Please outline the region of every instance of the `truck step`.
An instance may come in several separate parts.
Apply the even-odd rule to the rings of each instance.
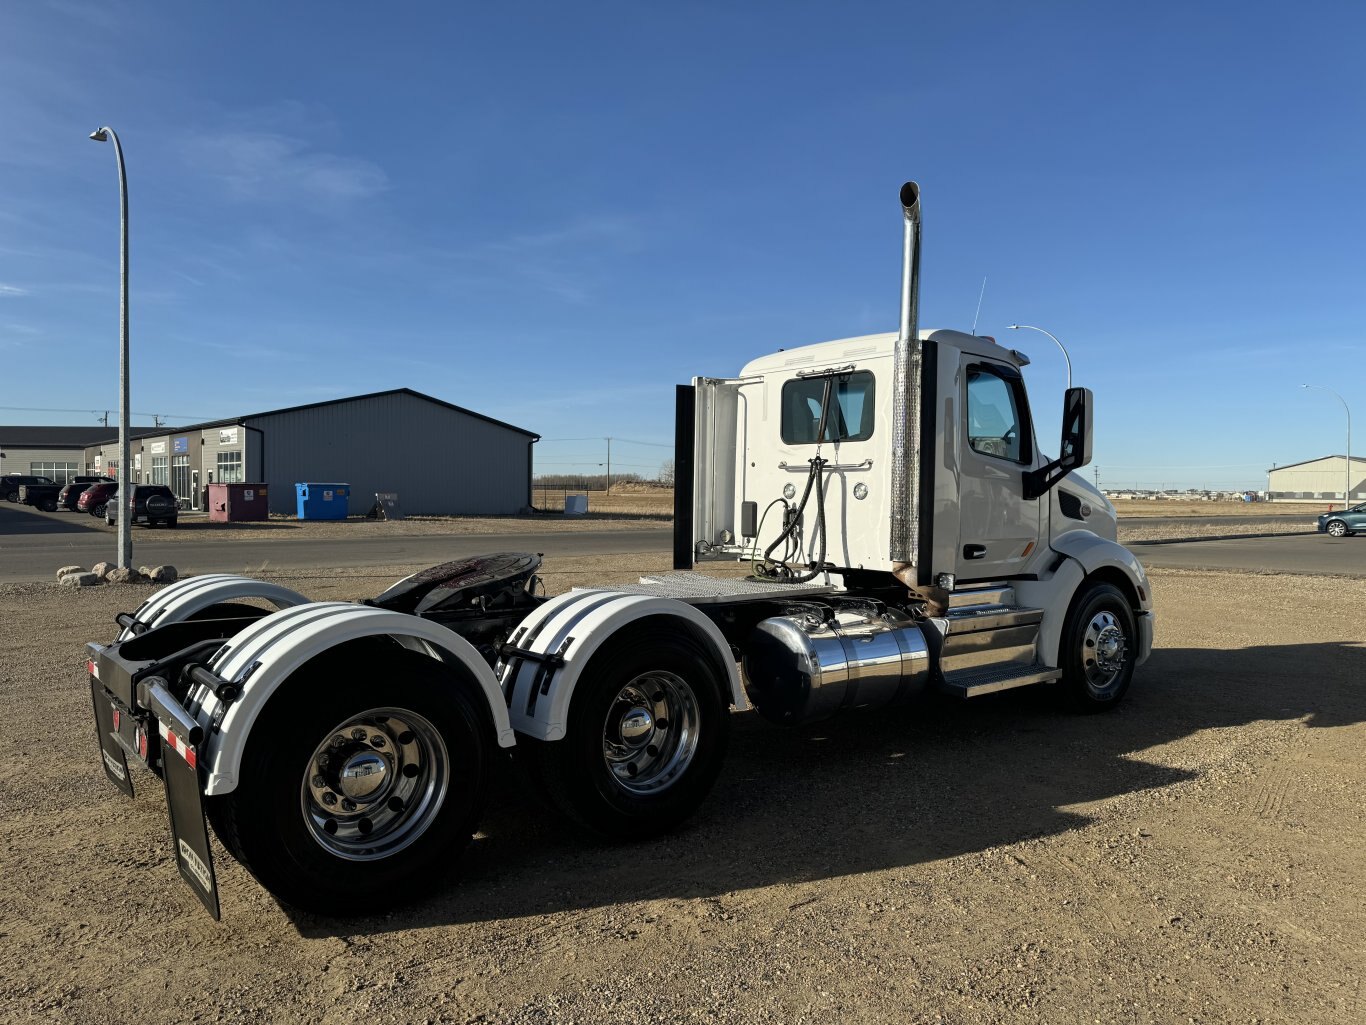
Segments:
[[[990,586],[958,589],[949,596],[949,610],[955,610],[972,606],[991,605],[1013,605],[1017,602],[1014,589],[1011,585],[996,585]]]
[[[1043,611],[1039,609],[999,604],[984,604],[964,607],[950,610],[944,618],[948,624],[948,634],[952,635],[970,632],[987,631],[1026,626],[1037,626],[1041,622]]]
[[[965,699],[1029,685],[1054,682],[1061,677],[1061,671],[1054,667],[1016,662],[1012,663],[989,665],[944,673],[940,688],[945,692]]]

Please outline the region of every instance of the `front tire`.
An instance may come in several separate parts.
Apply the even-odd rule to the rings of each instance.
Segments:
[[[1341,520],[1332,520],[1327,523],[1326,528],[1327,533],[1336,538],[1346,537],[1350,533],[1345,522]]]
[[[252,728],[243,759],[237,790],[209,801],[210,818],[220,839],[262,884],[282,901],[309,912],[337,916],[384,910],[413,899],[432,887],[472,838],[486,799],[491,769],[491,735],[471,690],[431,658],[396,649],[368,663],[328,655],[307,665],[271,699]]]
[[[1096,712],[1111,709],[1119,704],[1129,687],[1136,663],[1138,638],[1134,614],[1125,595],[1113,585],[1098,582],[1082,588],[1074,599],[1064,627],[1060,650],[1063,675],[1061,686],[1068,702],[1079,712]]]
[[[521,759],[553,806],[574,823],[615,841],[640,840],[672,830],[691,816],[708,794],[719,773],[728,743],[730,719],[725,680],[697,643],[677,630],[652,629],[631,632],[608,641],[592,658],[580,676],[568,710],[567,735],[560,741],[520,743]]]

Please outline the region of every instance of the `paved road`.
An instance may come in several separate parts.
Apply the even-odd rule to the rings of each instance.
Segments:
[[[260,571],[273,568],[361,567],[430,564],[482,552],[512,550],[544,552],[547,556],[602,555],[639,552],[664,553],[672,547],[670,527],[633,530],[606,528],[569,532],[333,539],[230,541],[214,538],[168,541],[157,531],[135,529],[135,559],[142,564],[171,563],[184,573]],[[1146,566],[1366,576],[1366,535],[1341,539],[1317,534],[1134,545],[1135,551]],[[0,582],[50,580],[55,568],[66,563],[90,564],[113,555],[114,532],[88,516],[62,512],[49,514],[0,501]]]
[[[1335,539],[1325,533],[1276,537],[1255,537],[1153,544],[1133,544],[1132,549],[1146,567],[1241,570],[1259,572],[1344,575],[1366,577],[1366,535]]]
[[[536,551],[553,557],[670,551],[672,535],[670,528],[622,529],[604,528],[567,532],[334,539],[265,539],[258,541],[229,541],[221,539],[165,540],[160,531],[135,527],[134,556],[138,564],[172,563],[184,575],[208,572],[256,572],[276,568],[362,567],[430,564],[489,551]],[[0,502],[0,582],[48,580],[61,564],[89,564],[114,557],[115,532],[87,516],[70,513],[47,514],[21,506]]]

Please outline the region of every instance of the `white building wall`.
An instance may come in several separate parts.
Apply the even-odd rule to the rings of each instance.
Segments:
[[[1269,472],[1269,490],[1273,498],[1313,500],[1342,499],[1347,478],[1347,462],[1344,456],[1332,456],[1273,470]],[[1366,499],[1366,459],[1352,457],[1351,501]]]

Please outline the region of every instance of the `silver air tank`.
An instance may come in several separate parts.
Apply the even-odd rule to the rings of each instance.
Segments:
[[[929,680],[929,653],[921,630],[903,613],[888,609],[828,609],[812,606],[760,621],[745,648],[744,665],[747,693],[761,715],[773,722],[793,725],[827,718],[844,708],[872,709],[908,700],[923,691]]]

